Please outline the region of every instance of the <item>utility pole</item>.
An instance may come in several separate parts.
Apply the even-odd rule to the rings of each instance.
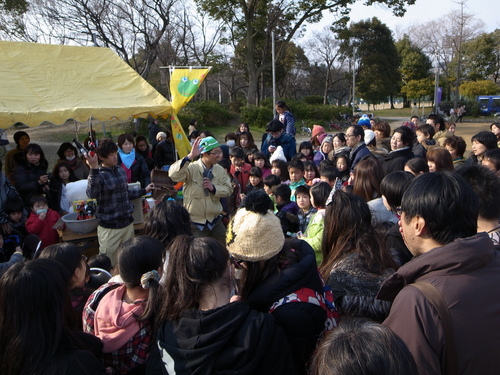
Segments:
[[[434,113],[436,114],[440,113],[438,111],[438,98],[439,82],[440,66],[439,59],[437,54],[437,52],[435,56],[436,58],[435,84],[434,91]]]
[[[459,38],[453,42],[455,49],[457,53],[457,67],[455,84],[454,103],[454,109],[458,108],[459,88],[460,84],[461,66],[462,46],[463,42],[463,34],[466,21],[466,18],[464,14],[464,6],[467,1],[463,0],[459,2],[461,10],[460,9],[459,28]]]
[[[352,113],[354,117],[356,110],[356,96],[355,98],[356,90],[356,57],[357,47],[354,47],[353,50],[353,57],[352,59],[353,75],[352,94],[353,98],[353,106]]]
[[[276,115],[276,80],[275,59],[275,42],[274,31],[271,32],[272,44],[272,75],[273,95],[273,119]]]

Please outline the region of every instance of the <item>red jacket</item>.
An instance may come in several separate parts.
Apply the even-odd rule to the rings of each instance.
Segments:
[[[59,219],[60,215],[55,211],[51,209],[48,209],[47,214],[45,220],[40,220],[38,216],[35,213],[31,212],[26,222],[26,228],[29,233],[37,235],[40,239],[42,241],[41,250],[49,245],[54,244],[59,242],[59,236],[58,231],[52,228]]]
[[[231,165],[230,172],[239,182],[241,186],[243,193],[247,194],[246,193],[246,187],[249,181],[249,171],[250,171],[252,167],[249,163],[245,163],[242,172],[236,171],[234,165]]]

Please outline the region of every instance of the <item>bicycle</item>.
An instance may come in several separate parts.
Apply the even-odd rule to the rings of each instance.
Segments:
[[[351,125],[352,127],[351,115],[347,114],[341,114],[338,116],[338,120],[332,120],[329,125],[331,130],[335,130],[341,132],[345,132]]]
[[[3,157],[7,151],[6,146],[7,145],[10,143],[7,138],[6,132],[4,129],[0,129],[0,157]]]
[[[312,131],[308,126],[306,126],[304,121],[302,121],[303,125],[302,123],[303,126],[300,128],[299,135],[304,136],[306,136],[311,137]]]

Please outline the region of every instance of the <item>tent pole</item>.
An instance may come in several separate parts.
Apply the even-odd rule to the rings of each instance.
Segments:
[[[106,127],[105,122],[101,122],[102,130],[103,134],[103,138],[107,137],[106,136]]]
[[[169,86],[170,84],[171,78],[173,70],[177,67],[171,66],[168,67],[169,77]],[[174,150],[175,151],[174,154],[177,161],[178,158],[178,152],[175,144],[175,140],[173,140]],[[171,93],[170,91],[170,101],[172,104],[173,98],[172,91]],[[172,124],[171,126],[171,133],[173,137]],[[170,89],[168,90],[171,91]]]

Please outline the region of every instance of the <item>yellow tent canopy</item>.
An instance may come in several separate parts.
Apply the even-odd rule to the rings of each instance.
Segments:
[[[113,119],[127,119],[131,117],[166,117],[172,112],[170,103],[116,54],[107,48],[39,44],[20,42],[0,41],[0,128],[7,128],[17,122],[33,127],[45,121],[63,125],[69,118],[83,123],[91,118],[102,121]]]

